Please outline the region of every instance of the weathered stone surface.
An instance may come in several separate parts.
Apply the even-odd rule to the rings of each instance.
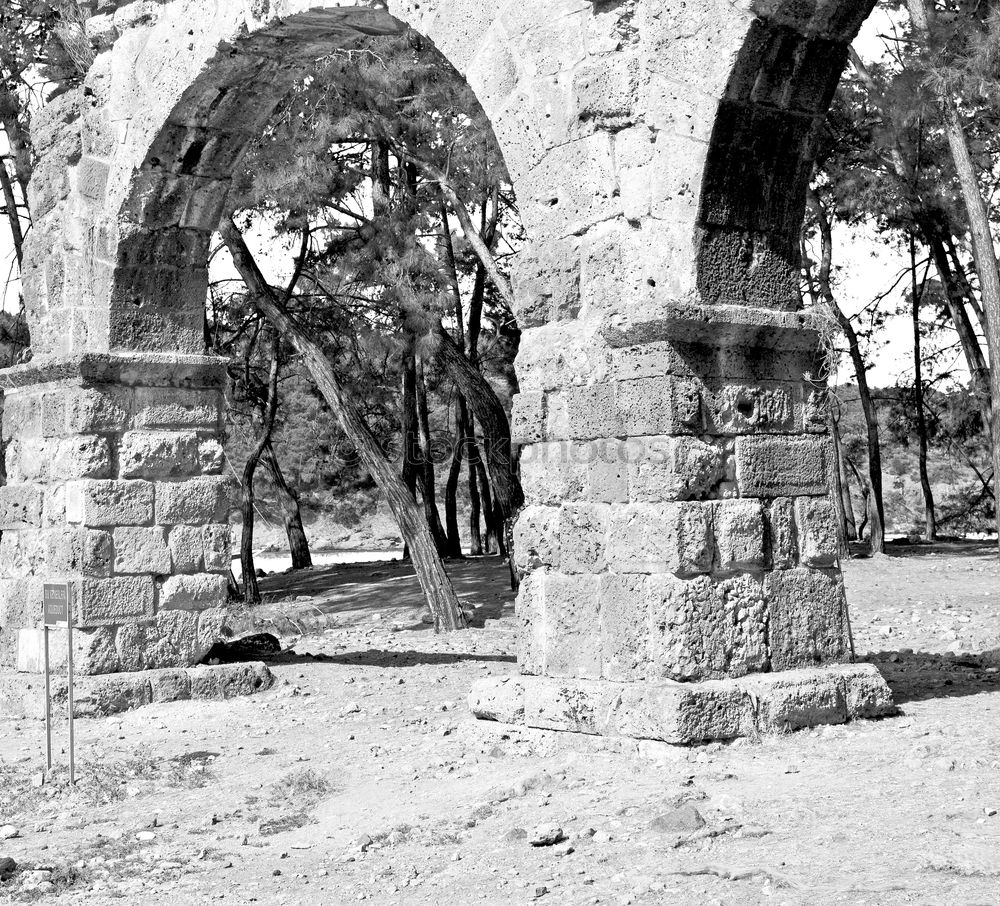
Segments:
[[[824,494],[827,487],[826,456],[826,441],[816,438],[777,436],[740,436],[736,442],[737,480],[741,496],[771,498],[775,497]]]
[[[829,567],[835,565],[839,558],[840,540],[835,510],[831,500],[826,497],[800,497],[795,502],[795,517],[800,557],[803,565],[815,567]]]
[[[0,530],[20,530],[41,527],[42,492],[41,488],[33,485],[16,484],[0,487]]]
[[[628,459],[628,485],[630,499],[636,502],[658,502],[674,500],[705,499],[712,495],[725,475],[722,447],[691,437],[654,437],[636,445],[636,454]]]
[[[200,473],[199,438],[195,432],[133,431],[123,434],[119,442],[119,469],[121,477],[151,479],[174,478],[194,475]]]
[[[614,572],[627,573],[691,575],[708,572],[712,566],[713,549],[712,545],[711,504],[690,503],[632,504],[615,508],[611,514],[607,558],[609,566]]]
[[[797,553],[793,512],[793,500],[786,498],[780,498],[771,502],[765,509],[765,521],[766,529],[765,542],[769,564],[773,569],[787,569],[795,566]]]
[[[156,482],[157,494],[156,520],[160,525],[217,523],[227,516],[231,483],[224,477],[206,476],[174,482]]]
[[[119,574],[167,574],[171,572],[171,557],[167,542],[165,529],[159,526],[147,527],[135,527],[121,526],[114,530],[114,571]]]
[[[179,573],[193,573],[202,571],[204,564],[204,529],[200,526],[177,525],[169,528],[168,543],[173,571]]]
[[[158,589],[158,609],[163,610],[190,610],[197,611],[224,606],[228,596],[228,584],[226,576],[208,573],[189,575],[171,575],[164,579]]]
[[[758,569],[764,566],[764,543],[765,539],[763,507],[759,500],[724,500],[713,506],[713,524],[717,553],[717,569],[724,571]]]
[[[77,623],[82,627],[94,627],[104,625],[118,625],[136,620],[149,619],[154,615],[154,597],[153,580],[151,576],[123,576],[100,579],[84,579],[78,587],[76,605]]]
[[[69,522],[93,527],[134,526],[150,525],[153,519],[154,484],[139,480],[130,481],[114,480],[83,480],[68,483],[66,487],[66,517]]]
[[[773,670],[784,670],[821,663],[834,662],[847,657],[849,650],[846,620],[846,604],[842,581],[837,573],[803,568],[770,572],[765,579],[765,593],[768,611],[768,640]]]

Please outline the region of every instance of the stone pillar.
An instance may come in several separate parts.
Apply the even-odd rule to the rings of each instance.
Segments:
[[[882,678],[870,667],[843,666],[851,661],[847,608],[838,560],[837,526],[828,488],[829,452],[822,387],[816,384],[818,327],[801,314],[712,306],[695,313],[688,309],[648,329],[648,343],[611,336],[599,382],[523,393],[516,402],[516,433],[527,445],[522,454],[527,502],[516,529],[515,549],[526,576],[518,599],[520,679],[484,681],[470,699],[477,715],[542,727],[685,742],[739,736],[757,729],[804,726],[884,713],[892,704]]]
[[[95,353],[73,358],[44,359],[2,372],[7,482],[0,493],[0,668],[39,669],[42,584],[49,582],[69,584],[76,627],[76,657],[80,672],[93,674],[195,664],[219,637],[226,611],[230,551],[227,480],[223,475],[222,412],[225,369],[218,359],[204,356]]]

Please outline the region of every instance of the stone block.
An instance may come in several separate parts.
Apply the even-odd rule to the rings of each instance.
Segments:
[[[190,526],[178,525],[170,528],[167,540],[173,568],[167,572],[182,573],[192,573],[201,572],[204,567],[204,529],[200,526]]]
[[[824,439],[810,437],[752,436],[737,437],[736,446],[737,480],[741,496],[767,498],[825,494],[827,490],[826,443]]]
[[[144,527],[120,526],[114,530],[114,571],[119,574],[143,574],[164,575],[171,573],[171,554],[167,544],[166,530],[162,526]]]
[[[693,503],[631,504],[614,508],[611,514],[607,555],[608,567],[617,573],[651,574],[670,573],[687,576],[711,571],[713,554],[711,519],[711,504]]]
[[[151,576],[122,576],[110,578],[87,578],[75,584],[77,591],[75,604],[78,624],[84,628],[119,624],[150,619],[154,616],[154,595],[153,580]]]
[[[132,420],[133,427],[140,429],[172,428],[179,429],[219,430],[221,414],[221,397],[218,391],[180,388],[162,388],[138,387],[134,392],[135,413]]]
[[[600,383],[582,387],[572,387],[565,390],[562,395],[566,406],[568,436],[572,439],[583,440],[621,436],[625,433],[615,393],[615,385],[610,383]]]
[[[717,554],[717,568],[723,571],[758,569],[764,565],[764,543],[765,537],[763,507],[758,499],[724,501],[714,504],[713,523]]]
[[[517,660],[520,672],[524,674],[540,674],[544,672],[545,647],[548,636],[544,605],[544,570],[537,570],[527,574],[522,580],[518,592],[515,610],[518,626],[516,638],[517,646]]]
[[[560,540],[559,557],[559,570],[566,574],[590,573],[595,575],[605,569],[605,549],[609,518],[609,506],[600,504],[565,504],[559,511],[558,536]]]
[[[648,632],[646,577],[639,575],[623,575],[605,574],[600,577],[599,596],[599,609],[602,652],[602,674],[605,679],[621,681],[640,681],[645,679],[648,656],[647,652]]]
[[[628,483],[630,499],[634,502],[661,502],[679,500],[704,499],[713,495],[718,485],[725,477],[723,448],[692,437],[651,437],[637,446],[637,454],[628,462]]]
[[[80,480],[67,483],[65,502],[67,521],[92,527],[133,526],[149,525],[153,522],[154,502],[154,484],[140,480]]]
[[[601,645],[598,606],[598,577],[590,575],[563,575],[555,573],[541,573],[543,592],[543,617],[545,626],[544,659],[544,673],[549,676],[569,676],[585,678],[598,678],[601,674]]]
[[[190,694],[192,699],[227,699],[239,696],[254,694],[267,689],[274,683],[274,678],[267,666],[260,662],[251,662],[208,666],[204,665],[187,670],[190,683]]]
[[[751,384],[729,383],[710,389],[705,395],[709,431],[714,434],[727,435],[774,432],[783,433],[792,433],[803,428],[802,406],[796,395],[800,390],[796,386],[770,383],[764,384],[756,383]]]
[[[826,567],[833,566],[839,561],[840,551],[840,536],[835,509],[829,497],[803,497],[795,499],[795,517],[800,559],[803,565],[814,567]]]
[[[845,660],[849,654],[846,617],[846,602],[840,574],[804,568],[769,572],[765,578],[765,594],[768,604],[768,638],[772,670],[783,670]]]
[[[718,581],[702,575],[688,580],[658,574],[649,578],[648,591],[650,677],[687,681],[743,675],[767,667],[766,607],[760,580],[748,575],[741,575]]]
[[[629,500],[628,477],[628,465],[631,460],[630,445],[627,441],[614,440],[597,446],[596,454],[589,464],[586,473],[584,494],[587,500],[597,503],[625,503]]]
[[[82,479],[86,478],[103,479],[112,477],[112,466],[110,448],[107,439],[99,435],[81,435],[59,439],[57,443],[50,473],[53,478],[62,479]]]
[[[586,485],[587,471],[594,455],[588,445],[568,442],[552,443],[532,444],[522,450],[521,463],[523,477],[522,486],[528,504],[557,506],[565,502],[579,501],[583,496]]]
[[[560,508],[548,506],[527,506],[520,512],[514,530],[514,555],[518,569],[526,573],[543,567],[559,567],[559,530]]]
[[[638,96],[639,62],[637,58],[619,54],[603,59],[599,59],[581,66],[574,72],[572,88],[574,114],[579,122],[595,129],[620,129],[634,120],[636,103]]]
[[[617,382],[617,400],[620,408],[624,433],[631,437],[699,433],[703,428],[701,393],[697,382],[664,376]]]
[[[0,531],[39,528],[42,523],[42,487],[25,484],[11,484],[0,487]]]
[[[514,397],[511,415],[511,429],[513,442],[524,444],[541,442],[546,439],[546,417],[545,394],[538,391],[524,391],[519,393]]]
[[[524,700],[525,692],[523,682],[514,677],[496,678],[489,677],[477,680],[472,685],[467,700],[470,709],[479,719],[514,724],[522,723],[524,719]]]
[[[219,476],[203,476],[175,482],[157,482],[156,521],[162,525],[216,523],[226,520],[229,508],[231,484],[226,478]]]
[[[151,698],[153,702],[169,702],[191,699],[191,687],[190,678],[187,670],[180,668],[174,669],[164,669],[153,672],[150,678]]]
[[[88,577],[101,578],[111,576],[114,556],[114,548],[111,534],[106,531],[81,528],[70,528],[63,526],[44,531],[44,567],[50,574],[73,573],[78,571]]]
[[[206,525],[203,529],[203,555],[205,570],[209,572],[221,572],[228,575],[232,565],[232,532],[229,524]]]
[[[117,432],[122,431],[128,426],[129,414],[129,403],[128,392],[125,388],[111,385],[83,388],[74,388],[66,393],[66,402],[68,413],[66,424],[69,434],[87,434]]]
[[[770,503],[765,509],[765,544],[768,566],[774,569],[790,569],[796,565],[796,542],[792,500],[788,498],[778,498]]]
[[[201,470],[199,454],[199,438],[195,432],[131,431],[122,435],[119,442],[119,473],[122,478],[164,479],[197,475]]]
[[[219,440],[213,437],[199,439],[198,446],[198,467],[200,472],[205,475],[217,475],[222,473],[225,460],[225,456],[223,447]]]
[[[201,573],[189,575],[169,575],[159,584],[158,595],[158,609],[163,610],[181,610],[200,611],[223,606],[228,598],[228,584],[226,576],[210,573]]]

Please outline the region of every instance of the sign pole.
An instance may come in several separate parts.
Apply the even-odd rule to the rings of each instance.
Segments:
[[[46,762],[48,771],[52,770],[52,743],[51,720],[51,696],[50,673],[49,632],[49,626],[45,625],[43,629],[43,639],[45,686],[45,718],[46,740]]]
[[[72,608],[67,608],[67,640],[68,648],[67,661],[68,683],[68,709],[69,731],[69,781],[71,786],[75,784],[75,750],[74,727],[74,688],[73,665],[73,617]]]

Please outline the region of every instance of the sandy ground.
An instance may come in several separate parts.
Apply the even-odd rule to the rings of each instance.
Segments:
[[[368,903],[717,904],[1000,904],[1000,624],[997,563],[987,547],[904,550],[886,561],[852,561],[846,568],[858,654],[876,662],[892,683],[902,714],[883,721],[683,749],[520,731],[472,720],[464,696],[474,678],[515,670],[510,618],[452,637],[438,637],[416,622],[420,597],[402,565],[316,571],[284,585],[295,605],[329,613],[338,625],[296,641],[295,652],[274,665],[280,685],[261,696],[224,702],[173,703],[77,724],[81,783],[70,791],[62,773],[40,788],[31,784],[41,762],[43,724],[0,720],[0,826],[0,838],[0,856],[14,859],[22,868],[0,887],[0,899],[91,904],[207,903],[314,904]],[[455,567],[456,582],[468,600],[510,610],[504,567],[489,561]],[[534,847],[531,840],[560,837],[564,842]],[[283,579],[268,579],[266,589],[276,596]]]

